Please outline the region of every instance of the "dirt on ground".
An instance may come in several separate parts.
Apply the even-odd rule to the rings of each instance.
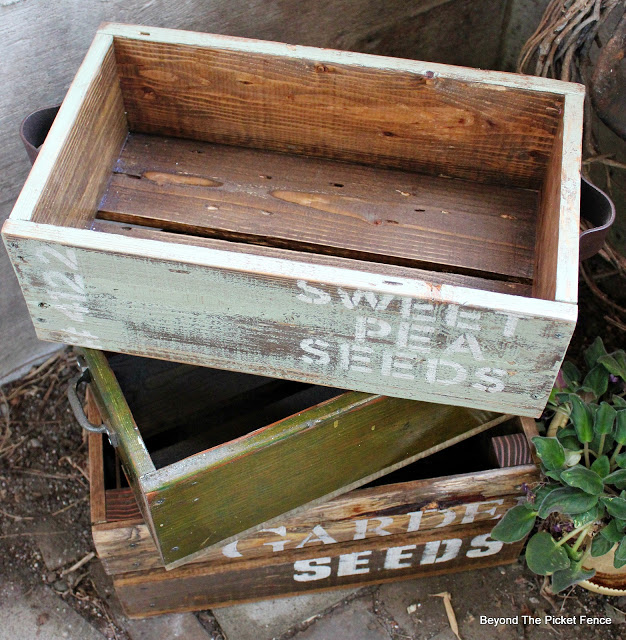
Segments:
[[[0,389],[0,577],[28,589],[45,583],[108,638],[126,640],[129,636],[104,595],[101,568],[94,557],[90,528],[86,440],[69,407],[66,397],[67,382],[77,371],[72,350],[68,348],[34,369],[23,378]],[[541,580],[520,565],[505,568],[497,587],[486,580],[464,594],[464,608],[478,613],[485,602],[501,601],[507,611],[521,615],[551,613],[613,617],[614,625],[576,632],[580,636],[608,639],[626,638],[626,598],[612,598],[595,595],[577,587],[562,595],[551,598],[541,594]],[[586,270],[605,299],[582,281],[579,323],[567,357],[582,364],[582,350],[600,334],[609,351],[624,347],[625,316],[614,306],[626,306],[625,280],[599,257],[587,263]],[[568,630],[525,627],[515,635],[528,638],[569,636]],[[214,638],[220,639],[220,631],[211,615],[205,612],[198,617]],[[289,638],[303,629],[299,627],[284,634]],[[387,620],[386,627],[394,638],[393,624]],[[397,638],[409,637],[398,631]],[[382,610],[381,623],[386,620]]]

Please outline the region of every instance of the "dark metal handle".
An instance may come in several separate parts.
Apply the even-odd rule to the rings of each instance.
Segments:
[[[40,109],[33,112],[26,117],[22,122],[20,126],[20,136],[32,165],[34,164],[40,149],[44,142],[61,105],[54,106]]]
[[[67,391],[67,396],[76,419],[80,426],[87,431],[93,433],[106,433],[112,446],[117,447],[118,441],[116,434],[108,429],[105,424],[95,425],[90,422],[83,409],[82,404],[77,394],[78,388],[82,383],[88,383],[92,380],[88,369],[84,369],[83,371],[71,379]]]
[[[615,207],[609,196],[582,176],[581,181],[581,194],[580,213],[581,217],[591,223],[594,227],[581,232],[579,251],[580,261],[591,257],[600,251],[615,217]]]

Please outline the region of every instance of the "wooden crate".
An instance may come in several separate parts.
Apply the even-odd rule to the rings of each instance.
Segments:
[[[579,190],[583,87],[553,80],[398,59],[164,29],[108,24],[99,29],[3,232],[36,329],[42,339],[407,398],[534,416],[543,410],[576,320]]]
[[[90,391],[99,412],[118,442],[117,449],[128,478],[167,568],[187,562],[203,550],[275,519],[349,491],[434,452],[502,423],[508,417],[490,412],[340,390],[125,355],[111,355],[109,361],[103,352],[83,349],[91,380]]]
[[[116,484],[111,447],[98,434],[90,437],[90,461],[92,528],[96,549],[107,573],[112,575],[119,599],[128,615],[135,617],[221,606],[241,602],[460,571],[514,562],[524,544],[504,545],[488,538],[495,521],[522,496],[521,484],[535,482],[539,476],[535,464],[494,470],[485,459],[486,437],[491,431],[450,449],[414,464],[382,479],[380,484],[356,490],[292,517],[239,537],[227,544],[205,552],[188,565],[166,572],[147,525],[143,521],[131,490]],[[523,428],[527,438],[536,434],[533,420],[517,419],[495,429],[506,433]],[[465,470],[474,469],[472,473],[434,477],[450,464],[451,457]],[[107,474],[103,469],[103,457],[106,462]]]

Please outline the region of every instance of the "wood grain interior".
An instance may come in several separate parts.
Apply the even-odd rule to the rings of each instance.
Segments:
[[[551,159],[547,168],[543,186],[541,192],[539,213],[537,227],[537,246],[536,261],[534,267],[535,277],[533,287],[533,295],[539,298],[551,300],[555,297],[558,255],[559,219],[561,208],[561,171],[563,136],[562,122],[558,129],[551,155]]]
[[[113,49],[109,48],[99,68],[95,69],[85,99],[79,107],[77,117],[59,154],[54,168],[33,211],[32,222],[80,228],[88,228],[96,213],[98,204],[109,179],[111,170],[127,137],[128,131]]]
[[[537,193],[531,190],[422,175],[412,172],[376,168],[334,161],[165,137],[131,134],[117,163],[98,212],[99,218],[188,234],[399,265],[437,270],[444,268],[471,275],[530,283],[533,273]]]
[[[549,158],[564,99],[558,94],[517,88],[493,86],[447,78],[431,72],[422,73],[376,68],[361,63],[328,65],[316,60],[276,55],[255,51],[254,42],[244,51],[114,37],[114,44],[124,102],[131,130],[241,146],[309,155],[485,182],[539,189]]]

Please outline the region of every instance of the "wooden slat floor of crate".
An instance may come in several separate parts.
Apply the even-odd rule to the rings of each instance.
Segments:
[[[98,218],[157,228],[182,233],[413,267],[441,268],[490,279],[515,280],[527,285],[532,282],[538,193],[528,189],[479,183],[397,170],[384,170],[341,162],[165,137],[131,134],[121,153],[98,213]]]
[[[539,477],[535,464],[501,469],[491,469],[486,456],[490,440],[488,432],[446,451],[448,464],[452,458],[466,474],[435,477],[446,463],[439,453],[380,481],[376,485],[362,488],[260,530],[238,537],[234,542],[205,551],[183,567],[166,571],[130,490],[116,484],[114,469],[110,464],[112,449],[100,436],[90,436],[90,460],[92,528],[95,545],[106,572],[112,575],[118,595],[128,615],[139,616],[220,606],[232,603],[444,573],[514,562],[523,544],[503,545],[487,537],[496,520],[522,496],[521,485],[534,483]],[[517,432],[520,423],[516,419],[496,429],[500,433]],[[535,434],[533,421],[524,420],[523,428],[527,438]]]

